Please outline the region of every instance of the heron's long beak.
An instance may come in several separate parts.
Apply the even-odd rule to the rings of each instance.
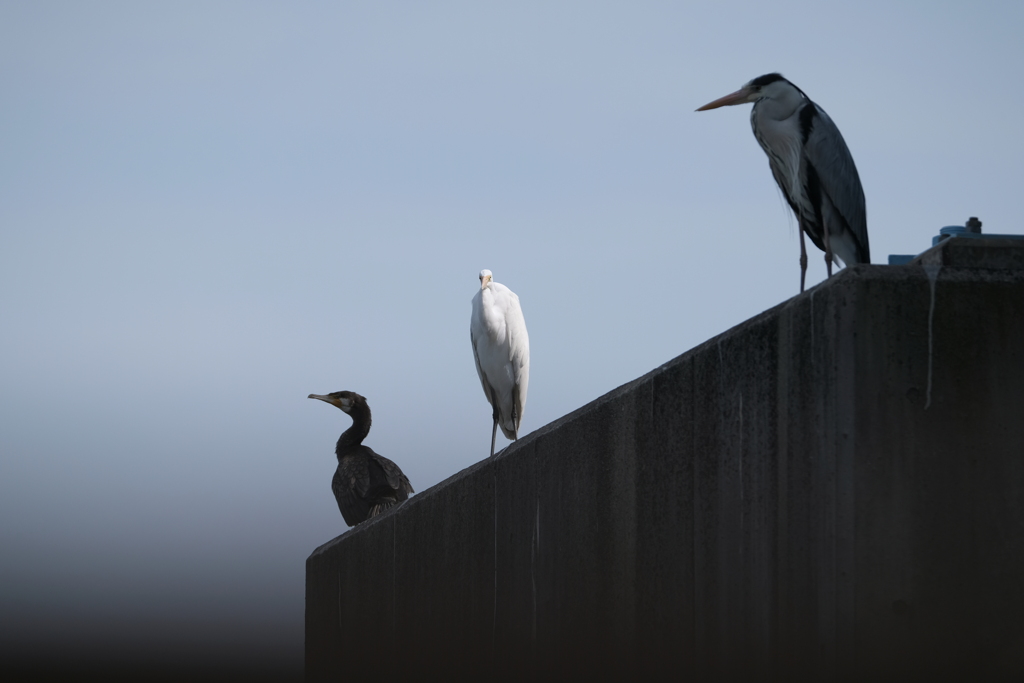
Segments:
[[[749,88],[745,87],[737,91],[713,101],[697,109],[696,111],[701,111],[713,109],[721,107],[741,104],[749,102],[752,93]]]
[[[340,407],[338,403],[335,399],[331,397],[326,395],[322,395],[310,394],[307,398],[321,400],[329,403],[338,407]]]

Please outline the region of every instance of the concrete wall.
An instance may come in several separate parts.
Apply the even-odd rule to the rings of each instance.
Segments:
[[[992,679],[1024,673],[1024,271],[1014,268],[1023,253],[1009,246],[1004,257],[986,251],[982,268],[952,265],[957,259],[931,256],[930,266],[857,266],[708,342],[525,438],[491,461],[480,463],[317,549],[307,560],[306,671],[308,681],[368,676],[447,674],[463,680],[613,680],[670,676],[676,680],[918,680],[937,675]],[[939,248],[955,256],[952,240]]]

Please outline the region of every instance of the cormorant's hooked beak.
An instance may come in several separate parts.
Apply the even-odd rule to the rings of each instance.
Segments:
[[[721,107],[747,103],[753,101],[754,91],[749,86],[745,86],[737,91],[713,101],[697,109],[696,111],[702,111],[709,110]]]
[[[321,400],[337,407],[348,414],[353,402],[351,398],[347,396],[344,396],[340,398],[330,395],[322,395],[310,394],[308,398]]]
[[[337,407],[341,408],[340,402],[336,399],[328,395],[322,395],[310,394],[307,398],[321,400],[331,404]]]

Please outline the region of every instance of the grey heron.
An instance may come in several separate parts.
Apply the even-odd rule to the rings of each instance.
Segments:
[[[529,377],[529,339],[518,296],[507,287],[494,281],[491,271],[484,269],[479,274],[480,288],[473,298],[470,331],[476,368],[485,394],[492,407],[493,424],[490,456],[494,455],[495,438],[498,425],[509,440],[516,440],[527,397]]]
[[[832,263],[837,259],[846,265],[870,262],[864,193],[853,159],[841,134],[827,113],[801,90],[778,73],[770,73],[751,80],[739,90],[700,107],[697,111],[753,102],[750,119],[755,137],[767,155],[773,176],[799,222],[801,247],[801,292],[804,291],[807,263],[804,236],[805,232],[817,247],[824,251],[828,275],[832,274]]]
[[[308,398],[324,401],[339,408],[353,419],[353,423],[340,437],[336,446],[338,465],[332,481],[332,489],[343,518],[350,527],[375,516],[384,510],[406,499],[414,491],[407,477],[395,463],[361,444],[371,428],[371,413],[365,398],[356,393],[345,390],[325,395],[310,394]]]

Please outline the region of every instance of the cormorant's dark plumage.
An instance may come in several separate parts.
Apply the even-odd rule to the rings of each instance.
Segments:
[[[353,420],[352,426],[343,433],[337,442],[336,451],[338,466],[332,481],[332,488],[342,515],[348,525],[353,526],[408,498],[413,491],[408,479],[394,462],[376,453],[362,442],[369,432],[371,424],[371,413],[365,398],[358,394],[348,391],[340,391],[325,395],[310,394],[308,398],[314,398],[330,403],[350,415]]]

